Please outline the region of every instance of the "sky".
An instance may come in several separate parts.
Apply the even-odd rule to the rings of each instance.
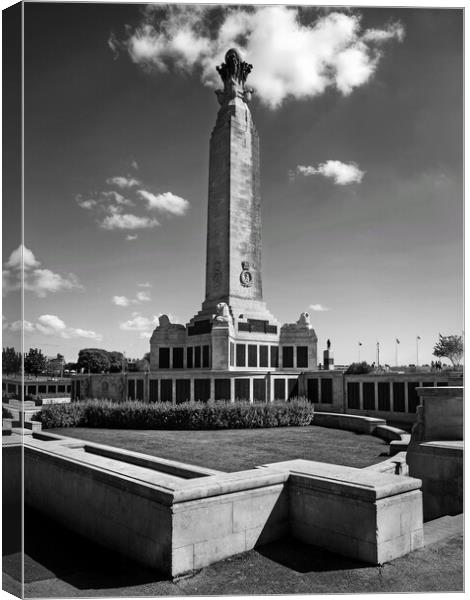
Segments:
[[[416,340],[419,335],[419,363],[430,363],[437,336],[463,333],[463,65],[463,10],[378,8],[324,9],[285,7],[168,7],[125,4],[47,4],[25,3],[24,197],[25,347],[40,347],[49,357],[60,352],[73,362],[82,347],[100,347],[140,357],[149,350],[148,338],[162,313],[183,324],[199,311],[204,295],[209,139],[219,109],[214,91],[218,86],[216,68],[229,47],[236,45],[253,68],[247,82],[256,90],[250,108],[260,137],[264,300],[280,322],[293,322],[306,310],[318,337],[319,358],[329,337],[338,365],[360,360],[374,361],[379,341],[381,362],[394,365],[397,343],[399,364],[416,363]],[[18,296],[20,259],[18,216],[17,193],[4,182],[3,223],[3,345],[17,345],[19,327]]]

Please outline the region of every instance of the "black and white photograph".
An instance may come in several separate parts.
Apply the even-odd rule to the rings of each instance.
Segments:
[[[464,6],[412,4],[402,6],[195,3],[57,2],[2,3],[2,338],[2,598],[24,598],[312,595],[463,592],[464,474]]]

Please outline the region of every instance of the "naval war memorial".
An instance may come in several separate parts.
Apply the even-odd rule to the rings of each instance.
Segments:
[[[323,369],[318,370],[317,339],[308,314],[303,313],[292,323],[280,324],[263,301],[261,251],[261,202],[259,178],[259,142],[248,104],[251,93],[246,81],[252,67],[243,61],[236,50],[229,50],[218,70],[224,87],[216,93],[220,106],[210,143],[210,153],[205,297],[200,310],[186,325],[172,323],[163,315],[150,340],[150,369],[147,373],[81,374],[72,378],[72,401],[90,398],[180,403],[190,400],[212,400],[266,402],[304,396],[320,407],[315,424],[376,435],[409,450],[363,469],[300,459],[278,462],[229,473],[36,430],[24,439],[24,501],[29,505],[90,540],[174,578],[286,536],[367,564],[382,564],[424,547],[424,521],[462,512],[462,388],[427,373],[428,386],[419,386],[418,375],[347,378],[333,370],[331,348],[323,353]],[[400,432],[382,419],[363,415],[366,409],[386,413],[396,408],[418,423],[403,446]]]

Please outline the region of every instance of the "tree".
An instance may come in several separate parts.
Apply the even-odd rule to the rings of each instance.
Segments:
[[[21,353],[16,352],[15,348],[11,347],[7,347],[2,349],[2,369],[3,373],[8,374],[15,374],[20,372],[21,366]]]
[[[122,352],[115,351],[107,352],[110,363],[110,367],[109,369],[111,373],[123,372],[125,363],[125,358]]]
[[[372,368],[367,362],[363,361],[364,362],[355,362],[350,365],[349,366],[345,373],[346,374],[365,374],[369,373],[372,369]]]
[[[433,355],[439,358],[446,358],[451,361],[454,368],[458,366],[463,356],[463,340],[462,336],[455,335],[445,336],[439,334],[439,339],[435,346],[434,345]]]
[[[65,362],[64,360],[64,356],[60,354],[57,354],[56,358],[52,358],[47,360],[46,369],[46,374],[49,376],[61,376],[63,372]]]
[[[85,372],[98,373],[109,371],[111,365],[108,352],[104,349],[88,348],[79,351],[77,365],[79,372],[82,368]]]
[[[47,360],[46,356],[43,355],[41,350],[36,348],[34,349],[31,348],[28,353],[24,357],[24,369],[26,374],[34,375],[37,376],[44,372],[46,368]]]

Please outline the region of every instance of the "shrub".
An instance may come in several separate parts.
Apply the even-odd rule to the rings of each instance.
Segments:
[[[288,402],[260,403],[250,404],[246,402],[228,403],[223,401],[203,403],[199,402],[189,402],[178,404],[163,403],[151,404],[138,401],[129,401],[118,403],[105,400],[91,400],[46,406],[34,417],[41,422],[44,428],[77,427],[131,429],[204,430],[213,429],[228,429],[306,426],[312,422],[314,410],[313,405],[304,399],[295,399]]]
[[[367,362],[363,361],[364,362],[360,362],[352,363],[345,372],[345,374],[365,374],[369,373],[372,369],[372,365],[371,367]]]
[[[8,419],[12,419],[13,417],[12,413],[6,408],[2,406],[2,418]]]

